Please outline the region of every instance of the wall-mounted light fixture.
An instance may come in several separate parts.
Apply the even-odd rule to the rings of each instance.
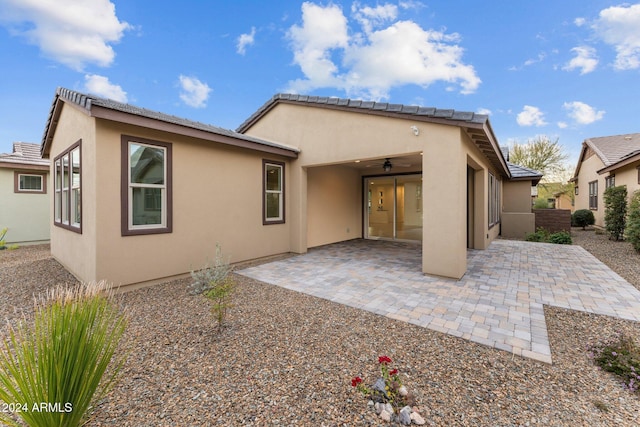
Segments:
[[[389,172],[392,168],[392,163],[391,163],[389,158],[387,158],[384,163],[383,165],[383,169],[385,172]]]
[[[410,128],[413,132],[415,136],[418,136],[420,133],[420,131],[418,127],[414,125],[413,124]]]

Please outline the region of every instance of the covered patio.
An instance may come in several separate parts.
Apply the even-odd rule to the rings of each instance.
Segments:
[[[421,270],[422,248],[421,244],[356,239],[311,249],[305,254],[241,270],[236,273],[255,279],[459,337],[547,363],[552,361],[543,308],[544,304],[570,309],[640,321],[640,292],[580,246],[557,245],[495,239],[487,250],[467,250],[467,273],[459,280],[424,275]]]

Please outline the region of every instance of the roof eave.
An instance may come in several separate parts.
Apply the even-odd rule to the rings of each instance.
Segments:
[[[600,175],[604,174],[608,172],[611,172],[617,169],[628,165],[638,161],[640,160],[640,153],[637,154],[626,159],[624,159],[618,162],[605,167],[596,171]]]

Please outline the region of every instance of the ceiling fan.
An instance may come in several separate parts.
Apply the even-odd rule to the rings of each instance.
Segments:
[[[387,172],[391,170],[394,166],[397,167],[409,167],[412,165],[408,163],[393,163],[391,162],[391,158],[385,158],[385,162],[377,162],[371,163],[366,165],[367,168],[374,167],[382,167],[385,172]]]

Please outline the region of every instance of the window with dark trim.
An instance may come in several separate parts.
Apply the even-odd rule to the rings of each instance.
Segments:
[[[591,181],[593,182],[589,182],[589,209],[596,210],[598,209],[598,181]]]
[[[134,235],[168,233],[172,233],[172,144],[124,135],[121,138],[121,232],[123,236]]]
[[[54,187],[55,191],[54,196],[54,224],[63,228],[80,233],[82,233],[82,213],[81,180],[82,171],[81,162],[81,139],[54,159]]]
[[[605,178],[605,189],[612,188],[610,187],[615,187],[615,175],[610,175]]]
[[[14,193],[27,193],[46,194],[46,173],[23,172],[15,171],[14,174]]]
[[[285,193],[284,194],[285,182],[284,173],[285,165],[283,162],[263,160],[263,225],[272,224],[280,224],[285,222],[285,213],[284,209]]]
[[[640,166],[637,167],[638,173],[638,184],[640,184]]]
[[[493,226],[500,222],[500,188],[499,181],[491,172],[487,175],[489,176],[488,209],[489,219],[488,217],[489,227]]]

